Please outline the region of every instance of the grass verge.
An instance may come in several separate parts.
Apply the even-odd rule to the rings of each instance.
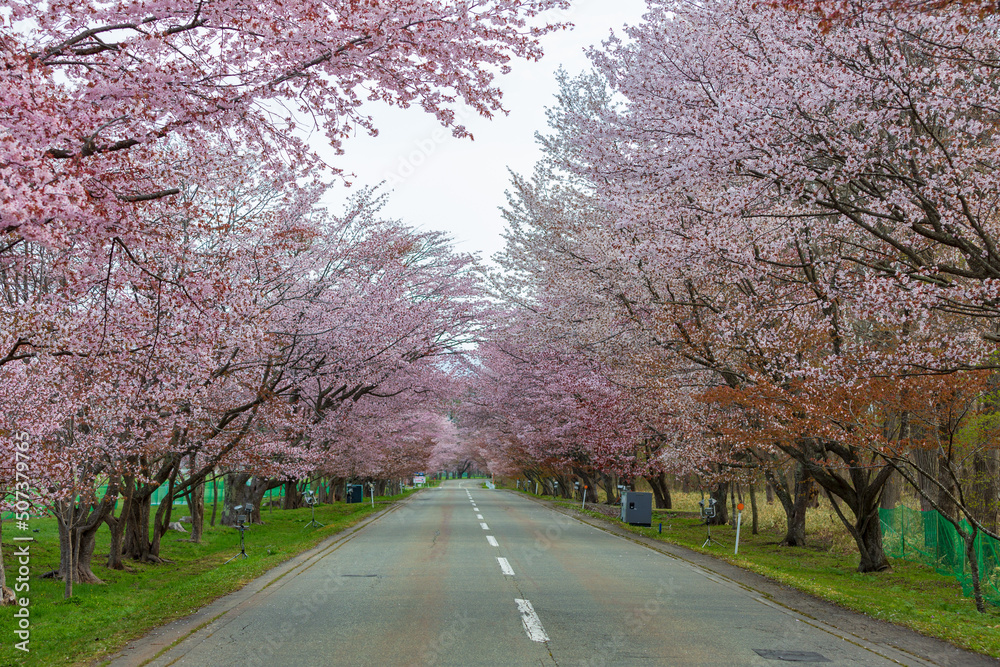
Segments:
[[[141,636],[153,628],[189,614],[212,601],[238,589],[284,561],[319,544],[324,539],[355,524],[413,491],[401,495],[376,498],[374,510],[369,502],[348,505],[343,503],[317,506],[314,514],[324,528],[305,528],[310,519],[310,509],[263,511],[264,525],[255,525],[246,532],[247,559],[224,563],[239,551],[239,532],[232,528],[206,525],[201,544],[182,542],[185,536],[172,531],[163,537],[160,555],[173,562],[162,564],[128,564],[133,572],[114,571],[103,566],[109,546],[109,534],[105,528],[98,535],[93,571],[105,585],[74,584],[74,596],[65,601],[63,582],[37,577],[59,565],[58,530],[53,518],[33,518],[30,523],[35,541],[30,543],[30,654],[14,649],[16,624],[9,607],[0,619],[0,665],[48,666],[89,664],[96,659],[113,654],[131,640]],[[14,579],[14,526],[4,522],[3,550],[9,585]],[[186,514],[179,505],[174,511],[176,517]]]
[[[857,572],[858,557],[856,549],[837,519],[822,508],[807,515],[807,547],[794,548],[778,545],[783,536],[783,520],[774,522],[770,516],[762,517],[760,534],[752,536],[749,523],[749,511],[744,512],[738,556],[734,554],[736,529],[730,526],[712,527],[712,538],[720,543],[702,548],[708,531],[696,512],[697,497],[674,495],[675,510],[654,510],[651,528],[625,525],[617,519],[618,508],[588,505],[585,514],[612,522],[642,536],[671,543],[707,554],[854,611],[910,628],[925,635],[938,638],[965,649],[1000,658],[1000,609],[989,607],[986,614],[977,613],[973,600],[964,596],[956,579],[942,575],[923,565],[892,559],[892,572],[862,574]],[[562,506],[581,512],[580,503],[542,495]],[[662,533],[657,531],[662,522]]]

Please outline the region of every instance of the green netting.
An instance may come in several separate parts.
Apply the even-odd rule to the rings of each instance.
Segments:
[[[881,509],[880,514],[885,552],[888,556],[925,564],[933,568],[939,573],[957,578],[966,596],[973,596],[973,590],[970,568],[965,552],[965,543],[955,527],[935,511],[919,511],[904,507],[892,509]],[[980,587],[984,599],[1000,607],[1000,541],[979,534],[974,543],[980,578]],[[962,521],[963,530],[970,530],[969,524]]]
[[[216,494],[220,504],[224,499],[224,486],[220,480],[214,491],[212,484],[206,484],[204,489],[205,503],[210,504],[214,502]],[[272,501],[279,501],[283,496],[283,487],[267,490],[264,495],[264,507]],[[150,503],[154,506],[158,506],[167,493],[168,485],[164,484],[153,492]],[[173,498],[173,505],[185,505],[187,499],[183,496]],[[14,512],[4,512],[0,517],[4,521],[14,519]],[[102,498],[107,489],[106,485],[98,488],[97,497]],[[31,516],[39,516],[33,512]]]

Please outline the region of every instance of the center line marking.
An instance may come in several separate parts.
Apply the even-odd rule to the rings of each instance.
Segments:
[[[477,519],[482,520],[484,518],[482,514],[478,514],[476,515]]]
[[[487,538],[487,539],[490,545],[494,547],[499,547],[499,545],[495,537],[491,535],[490,534]]]
[[[529,600],[515,599],[517,605],[520,613],[523,626],[528,636],[532,641],[539,642],[546,642],[551,640],[545,632],[540,620],[532,606]]]
[[[514,576],[514,572],[506,558],[498,557],[497,559],[499,563],[502,573],[509,576]]]
[[[485,530],[489,530],[489,528],[487,524],[485,523],[480,523],[481,527]]]

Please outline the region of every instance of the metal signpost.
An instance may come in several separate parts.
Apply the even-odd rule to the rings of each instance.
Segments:
[[[701,508],[701,517],[706,520],[706,522],[708,533],[706,541],[702,544],[702,549],[711,544],[721,545],[711,537],[711,524],[707,522],[716,516],[716,500],[710,497],[708,501],[707,507],[704,500],[698,501]]]
[[[253,504],[248,504],[235,506],[233,509],[237,512],[237,528],[240,533],[240,552],[225,562],[227,564],[237,558],[242,557],[244,560],[248,558],[245,548],[244,532],[247,528],[246,523],[248,517],[252,512],[254,508]]]
[[[323,527],[324,525],[315,520],[315,507],[317,503],[317,500],[312,491],[308,489],[304,496],[304,501],[311,509],[311,521],[304,527]]]

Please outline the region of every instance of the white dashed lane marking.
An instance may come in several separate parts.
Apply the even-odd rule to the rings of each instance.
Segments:
[[[491,535],[487,536],[487,540],[491,546],[495,547],[499,547],[499,545],[495,537]]]
[[[515,599],[517,605],[520,613],[523,626],[528,636],[532,641],[539,642],[546,642],[550,640],[547,634],[546,634],[539,618],[532,606],[529,600]]]
[[[487,524],[483,522],[484,523],[480,523],[481,527],[485,530],[489,530],[489,528]]]
[[[506,558],[498,557],[497,559],[501,569],[502,573],[509,576],[514,576],[514,572]]]

